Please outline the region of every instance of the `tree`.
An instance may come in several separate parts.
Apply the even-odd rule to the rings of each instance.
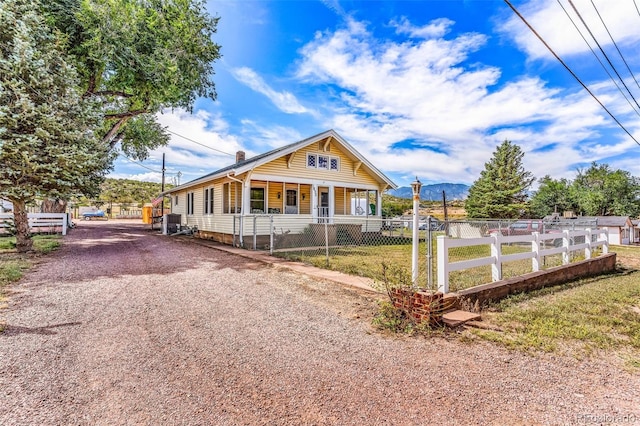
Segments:
[[[28,0],[3,0],[0,4],[0,195],[13,203],[17,242],[16,247],[19,252],[29,251],[32,247],[29,231],[26,204],[38,197],[55,197],[64,198],[80,194],[95,193],[104,174],[113,160],[108,149],[92,130],[100,125],[100,115],[95,103],[83,98],[77,89],[79,81],[73,67],[68,64],[60,47],[60,38],[50,31],[33,2]]]
[[[534,180],[530,172],[524,170],[522,163],[524,154],[519,146],[513,144],[506,139],[502,144],[497,147],[490,161],[485,163],[485,167],[480,176],[471,186],[465,204],[465,209],[469,218],[517,218],[526,214],[527,208],[527,191]]]
[[[540,184],[538,189],[532,196],[529,202],[529,208],[532,216],[541,218],[556,212],[561,213],[568,210],[575,210],[576,206],[572,198],[570,189],[572,184],[568,179],[553,180],[548,174],[539,180]]]
[[[166,144],[170,137],[156,120],[156,114],[167,108],[183,108],[191,110],[197,97],[217,98],[213,80],[213,62],[220,58],[219,46],[212,41],[219,18],[209,17],[203,0],[48,0],[43,6],[51,25],[64,35],[66,51],[81,75],[80,86],[85,98],[94,98],[101,102],[105,120],[101,133],[102,141],[112,149],[119,145],[125,155],[140,160],[145,159],[150,150]]]
[[[636,177],[631,176],[629,172],[621,170],[614,170],[605,164],[599,165],[594,161],[589,168],[585,170],[579,169],[571,189],[580,213],[584,215],[597,216],[616,215],[631,216],[636,217],[640,212],[640,183]]]

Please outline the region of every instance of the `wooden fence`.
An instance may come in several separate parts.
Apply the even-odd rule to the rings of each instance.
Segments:
[[[67,234],[69,220],[68,213],[28,213],[28,217],[30,230],[31,233],[61,233],[63,236]],[[13,213],[0,213],[0,234],[6,234],[13,221]]]
[[[608,229],[587,229],[570,231],[566,230],[561,233],[533,233],[529,235],[504,236],[498,232],[486,237],[472,238],[452,238],[444,236],[437,236],[437,259],[438,291],[445,293],[449,292],[449,272],[457,271],[491,264],[492,272],[492,281],[502,280],[502,265],[508,262],[531,259],[532,263],[531,272],[539,271],[541,266],[541,258],[556,254],[562,254],[562,264],[570,264],[570,254],[575,251],[584,250],[585,259],[590,259],[594,249],[602,245],[602,253],[608,253]],[[449,248],[479,246],[481,245],[491,245],[491,256],[453,262],[449,263]],[[531,251],[508,254],[502,254],[502,244],[527,243],[531,245]],[[551,244],[551,248],[547,248],[547,241],[561,241],[561,245]]]

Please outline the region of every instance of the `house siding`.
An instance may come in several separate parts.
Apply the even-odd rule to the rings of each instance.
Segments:
[[[290,168],[288,166],[288,156],[278,158],[268,163],[255,168],[254,173],[259,174],[272,175],[284,177],[298,178],[303,177],[308,179],[345,182],[345,186],[351,186],[356,187],[359,185],[371,187],[378,187],[380,186],[376,179],[368,173],[361,167],[354,177],[354,162],[341,151],[338,149],[336,144],[331,143],[330,151],[326,152],[320,150],[317,144],[312,144],[299,150],[296,152]],[[320,169],[308,168],[306,164],[308,152],[319,155],[326,155],[339,158],[340,164],[339,170],[335,171]]]

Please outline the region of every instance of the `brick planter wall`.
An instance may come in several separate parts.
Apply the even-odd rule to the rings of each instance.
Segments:
[[[424,292],[407,289],[398,288],[390,290],[390,295],[395,308],[402,309],[417,323],[421,323],[426,321],[432,324],[438,324],[442,322],[443,308],[443,293],[434,293]]]
[[[550,286],[561,284],[574,280],[614,272],[616,263],[616,253],[609,253],[590,259],[552,268],[482,285],[459,291],[455,293],[462,299],[482,305],[487,302],[499,300],[513,294],[535,290]]]

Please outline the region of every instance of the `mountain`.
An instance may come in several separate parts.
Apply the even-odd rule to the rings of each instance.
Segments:
[[[469,186],[464,184],[444,183],[438,183],[440,184],[423,185],[420,192],[420,196],[421,200],[438,201],[442,200],[442,192],[445,191],[447,200],[462,200],[466,198],[469,190]],[[397,189],[388,191],[389,194],[401,198],[412,198],[413,193],[411,187],[401,187]]]

